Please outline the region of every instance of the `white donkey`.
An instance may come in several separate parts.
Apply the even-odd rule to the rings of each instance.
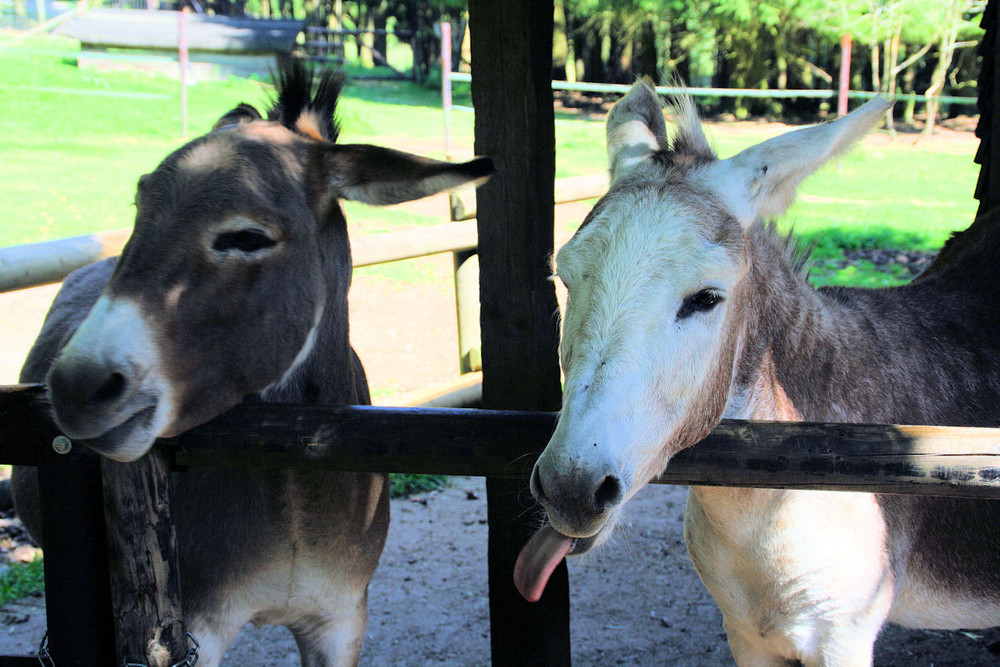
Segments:
[[[557,258],[557,274],[569,291],[560,352],[567,381],[559,425],[532,472],[531,491],[548,512],[549,522],[523,550],[514,578],[528,600],[540,597],[549,573],[564,555],[584,552],[609,536],[624,503],[668,465],[675,452],[698,443],[723,418],[997,426],[1000,422],[1000,271],[990,255],[1000,246],[1000,225],[987,216],[949,242],[929,271],[908,286],[886,289],[811,288],[791,243],[764,221],[785,211],[799,182],[872,129],[891,104],[878,98],[837,122],[787,133],[720,161],[710,149],[690,100],[682,97],[676,108],[678,134],[669,141],[659,99],[639,83],[610,113],[607,131],[612,186]],[[731,650],[740,665],[870,665],[873,642],[886,621],[918,628],[984,627],[1000,624],[1000,508],[995,502],[834,492],[691,487],[686,516],[686,542],[698,572],[722,610]]]

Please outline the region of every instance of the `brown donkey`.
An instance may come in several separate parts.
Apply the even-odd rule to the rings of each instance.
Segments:
[[[515,578],[528,599],[539,597],[551,568],[566,554],[583,552],[609,537],[627,499],[665,468],[676,451],[695,445],[723,418],[985,426],[1000,426],[1000,219],[988,215],[951,240],[927,272],[908,286],[884,289],[811,288],[793,246],[764,221],[785,211],[800,181],[873,128],[891,104],[878,98],[837,122],[787,133],[720,161],[709,147],[689,98],[677,105],[678,133],[669,141],[658,97],[641,83],[613,108],[607,129],[612,186],[557,258],[557,274],[569,291],[561,347],[566,389],[558,427],[532,472],[532,490],[550,520],[522,552]],[[688,501],[685,536],[695,567],[722,610],[732,654],[740,665],[869,665],[876,636],[886,621],[918,628],[967,628],[1000,625],[1000,506],[994,501],[770,489],[691,487]]]
[[[175,435],[216,416],[249,396],[277,403],[368,404],[369,394],[364,371],[349,342],[347,297],[353,268],[341,198],[381,205],[407,201],[489,176],[493,166],[488,158],[453,165],[370,145],[338,145],[334,112],[343,79],[329,70],[317,78],[293,61],[279,68],[276,100],[266,119],[245,103],[220,118],[212,132],[181,147],[138,183],[135,229],[120,259],[95,264],[70,275],[58,295],[20,376],[23,382],[48,381],[56,420],[67,435],[118,461],[140,458],[158,437]],[[186,624],[201,646],[199,665],[216,666],[243,623],[285,624],[297,639],[303,666],[356,664],[365,632],[367,587],[383,547],[390,515],[385,474],[199,469],[174,475],[177,533]],[[35,469],[15,470],[16,506],[33,534],[40,540]]]

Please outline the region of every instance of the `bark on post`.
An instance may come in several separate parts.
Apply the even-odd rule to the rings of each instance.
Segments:
[[[518,3],[469,0],[472,47],[472,96],[475,109],[475,153],[494,156],[499,172],[478,192],[478,227],[480,243],[481,327],[484,376],[483,407],[499,409],[556,410],[560,403],[557,303],[548,262],[553,248],[554,164],[555,151],[551,66],[554,0]],[[518,552],[538,524],[537,514],[525,510],[533,506],[525,478],[513,481],[487,479],[492,659],[494,665],[569,664],[569,620],[568,575],[563,563],[554,575],[541,602],[533,604],[523,601],[513,585],[512,570]]]
[[[182,615],[175,532],[170,511],[170,478],[167,458],[159,448],[155,449],[138,461],[128,464],[105,460],[101,464],[105,493],[105,509],[111,570],[111,592],[114,611],[119,664],[138,663],[154,667],[168,667],[183,660],[188,650]]]

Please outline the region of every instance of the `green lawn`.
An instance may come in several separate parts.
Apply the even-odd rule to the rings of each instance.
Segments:
[[[0,196],[6,217],[0,228],[0,247],[130,226],[135,181],[183,142],[180,130],[180,91],[178,82],[162,75],[80,70],[74,64],[75,43],[67,40],[38,39],[14,46],[9,37],[0,37]],[[922,149],[906,136],[894,143],[860,148],[808,180],[785,222],[806,239],[817,242],[817,258],[838,257],[842,248],[886,247],[936,249],[951,231],[968,225],[976,207],[970,195],[977,172],[970,153]],[[443,119],[438,90],[405,82],[351,82],[340,105],[343,141],[421,145],[421,152],[443,157]],[[271,87],[258,80],[231,78],[226,81],[200,81],[188,89],[189,129],[193,136],[206,130],[220,114],[242,100],[264,106]],[[584,174],[605,168],[604,125],[561,115],[557,119],[557,177]],[[347,204],[348,218],[367,234],[442,221],[434,217]],[[734,134],[718,124],[708,131],[721,156],[729,155],[778,131],[774,126],[763,124]],[[452,114],[453,143],[470,153],[474,120],[471,113],[456,110]],[[468,85],[455,86],[455,104],[470,106]],[[407,281],[395,268],[368,270]],[[404,269],[414,281],[424,279],[420,268]]]

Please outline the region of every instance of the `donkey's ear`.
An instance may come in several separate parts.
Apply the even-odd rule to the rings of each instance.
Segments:
[[[452,163],[434,160],[391,149],[367,145],[346,145],[330,145],[326,149],[327,185],[333,195],[345,199],[376,205],[389,205],[416,199],[473,182],[478,185],[488,179],[495,171],[492,157],[479,157],[464,163]]]
[[[640,80],[635,83],[627,95],[617,102],[610,112],[607,122],[607,149],[609,160],[609,169],[612,183],[633,169],[653,153],[667,147],[668,143],[662,103],[653,89],[646,83]]]
[[[876,97],[848,115],[833,122],[790,132],[768,140],[745,150],[730,158],[714,163],[708,171],[709,184],[717,190],[744,227],[757,220],[780,215],[791,205],[797,187],[807,177],[832,158],[846,151],[878,123],[894,102],[881,97]]]
[[[239,105],[222,116],[213,126],[212,131],[216,131],[223,128],[262,119],[261,114],[251,105],[244,103],[240,103]]]

